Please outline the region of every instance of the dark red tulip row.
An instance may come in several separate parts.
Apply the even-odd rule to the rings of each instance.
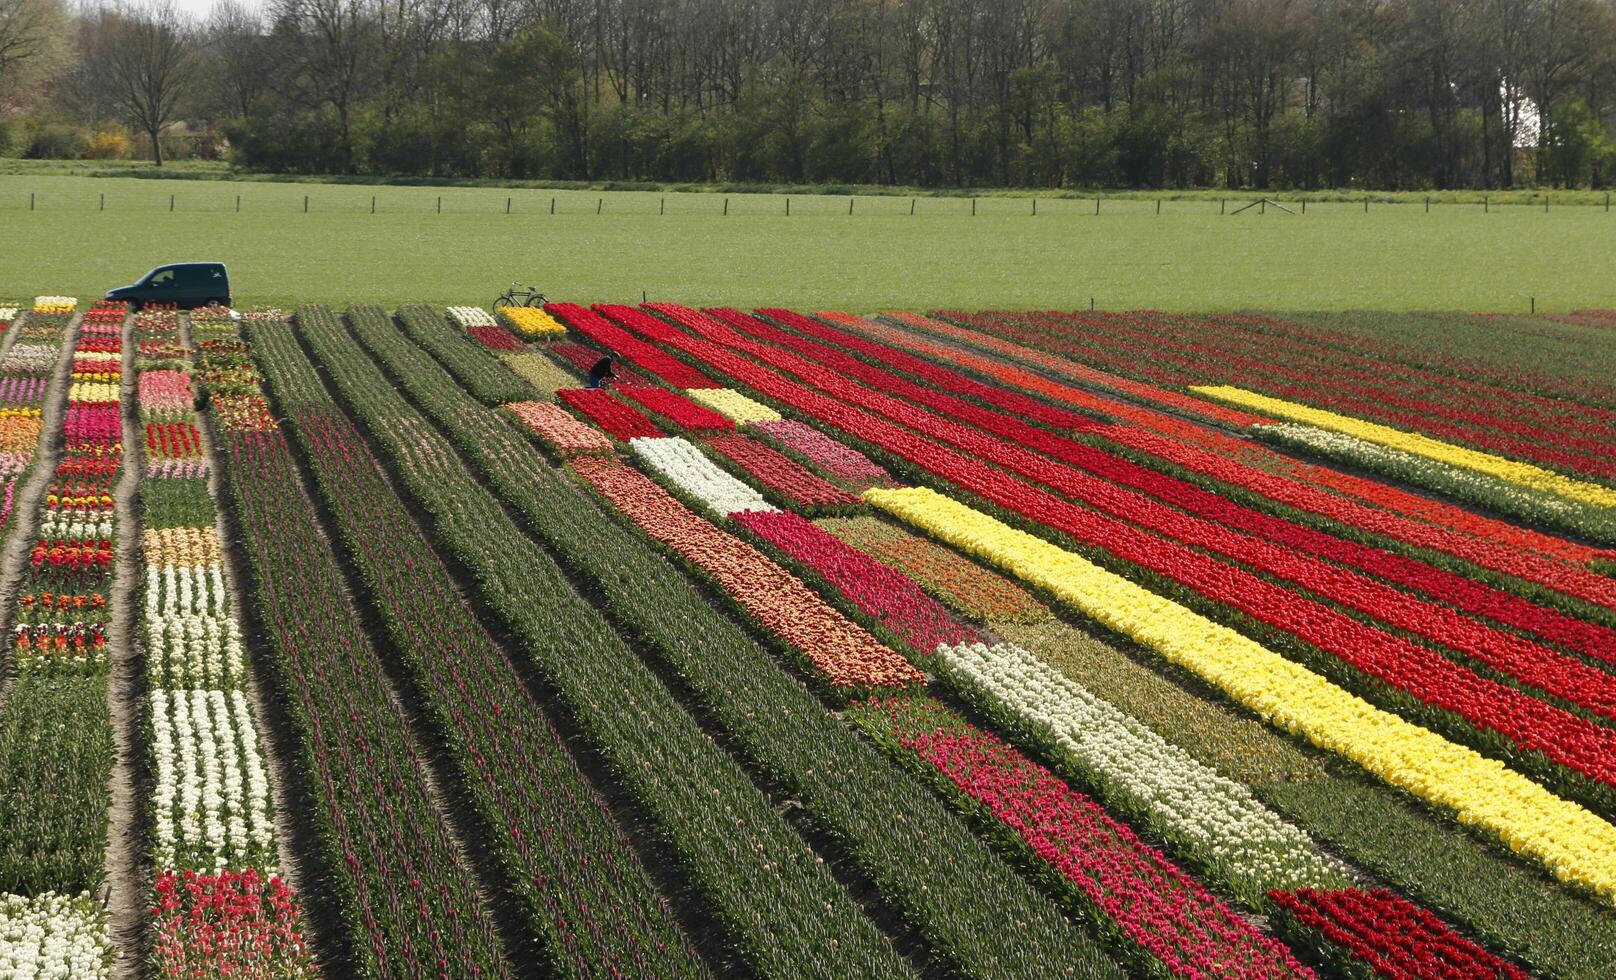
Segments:
[[[647,386],[628,386],[620,389],[623,397],[687,430],[705,432],[734,431],[734,423],[723,415],[695,402],[680,394],[661,387]]]
[[[929,655],[941,644],[970,643],[980,638],[978,632],[955,618],[906,575],[853,548],[795,512],[779,511],[739,511],[730,518],[816,573],[855,604],[859,609],[891,630],[921,654]]]
[[[556,394],[561,401],[584,415],[614,437],[623,441],[639,437],[657,437],[665,433],[643,414],[620,400],[604,389],[561,389]]]
[[[1384,889],[1324,891],[1305,888],[1294,892],[1273,891],[1268,896],[1302,925],[1322,935],[1330,943],[1345,951],[1350,960],[1373,971],[1375,975],[1400,980],[1527,980],[1528,974],[1463,937],[1432,912]]]
[[[1564,655],[1317,558],[1355,567],[1517,627],[1571,643],[1584,653],[1616,661],[1616,633],[1406,557],[1396,556],[1253,510],[1190,483],[1140,466],[1103,450],[1029,425],[1009,415],[966,404],[816,342],[761,325],[746,333],[763,336],[821,366],[985,429],[1010,444],[979,450],[977,441],[961,442],[957,429],[936,416],[900,417],[885,396],[866,397],[859,402],[928,435],[937,436],[1011,470],[1157,533],[1224,555],[1303,586],[1314,593],[1460,651],[1522,680],[1599,712],[1616,717],[1616,677]],[[1075,465],[1084,472],[1044,463],[1021,446]],[[839,384],[829,393],[858,400],[857,387]],[[872,342],[862,342],[867,353],[887,354]],[[946,372],[928,378],[946,386],[951,381]],[[805,318],[794,317],[793,326],[809,327]],[[835,328],[821,327],[817,332],[837,336]],[[1171,504],[1196,517],[1176,511],[1155,500]]]
[[[1152,954],[1175,976],[1234,978],[1313,977],[1282,943],[1265,935],[1092,800],[996,736],[974,726],[929,697],[875,699],[852,710],[857,722],[909,749],[943,778],[952,792],[986,809],[1104,913],[1127,937]]]
[[[809,470],[776,449],[741,434],[732,434],[707,437],[706,444],[742,469],[766,489],[786,499],[796,509],[805,512],[813,512],[827,508],[844,508],[857,505],[858,498]]]
[[[899,457],[915,467],[1007,509],[1069,535],[1083,545],[1098,548],[1318,648],[1436,708],[1459,715],[1481,729],[1489,729],[1597,781],[1616,784],[1616,731],[1600,726],[1499,683],[1484,678],[1433,651],[1375,629],[1244,570],[1064,500],[849,403],[845,398],[823,395],[782,377],[778,372],[734,352],[749,342],[711,321],[706,329],[727,334],[724,344],[684,336],[669,343],[759,393],[790,406],[816,420]],[[819,368],[816,378],[840,390],[834,373]]]
[[[524,350],[524,345],[507,331],[499,327],[481,326],[471,326],[466,328],[467,333],[487,348],[496,352],[510,352]]]

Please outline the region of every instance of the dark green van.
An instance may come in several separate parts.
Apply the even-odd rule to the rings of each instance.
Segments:
[[[222,262],[194,262],[164,265],[151,270],[137,283],[108,291],[105,298],[110,301],[124,301],[137,310],[146,305],[175,306],[184,310],[214,304],[229,306],[232,302],[227,270]]]

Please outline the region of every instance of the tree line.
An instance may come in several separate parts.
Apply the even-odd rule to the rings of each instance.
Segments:
[[[246,169],[285,172],[465,177],[1037,187],[1438,188],[1605,185],[1616,177],[1616,0],[270,0],[262,7],[220,0],[205,20],[188,19],[166,1],[66,8],[61,0],[0,0],[0,150],[36,156],[218,151]]]

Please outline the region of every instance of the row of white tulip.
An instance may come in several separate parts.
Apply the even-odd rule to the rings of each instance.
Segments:
[[[775,510],[756,491],[719,467],[693,444],[680,437],[641,437],[630,440],[631,450],[648,465],[669,480],[685,493],[701,502],[722,517],[738,511],[755,510]]]
[[[20,311],[18,305],[0,305],[0,324],[8,323],[17,318]]]
[[[162,868],[179,867],[206,869],[253,867],[272,872],[274,835],[267,774],[258,748],[259,738],[246,697],[241,690],[158,690],[149,692],[156,773],[154,801],[157,863]]]
[[[453,306],[448,308],[448,315],[463,328],[474,327],[493,327],[498,325],[490,313],[480,307],[462,306]]]
[[[228,616],[228,596],[219,563],[192,565],[147,565],[146,576],[145,603],[148,621],[163,617],[206,616]]]
[[[245,663],[240,629],[232,616],[194,615],[157,615],[147,617],[142,627],[147,661],[147,673],[151,684],[158,687],[233,690],[242,688],[245,683]]]
[[[1025,732],[1043,749],[1099,788],[1109,804],[1141,821],[1242,896],[1259,898],[1269,890],[1340,886],[1349,882],[1348,869],[1321,852],[1308,836],[1258,801],[1246,787],[1224,777],[1014,643],[939,645],[937,671],[962,695],[1015,730]]]
[[[0,976],[17,980],[87,980],[110,976],[110,943],[105,916],[89,895],[68,896],[51,892],[35,896],[0,895]]]
[[[38,536],[48,540],[75,539],[110,539],[113,535],[112,513],[101,509],[64,509],[48,509],[41,518]]]

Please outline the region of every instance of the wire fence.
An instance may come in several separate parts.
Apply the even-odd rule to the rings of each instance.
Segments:
[[[308,191],[291,184],[242,192],[226,184],[157,193],[129,190],[87,193],[0,188],[0,211],[223,214],[426,215],[756,217],[1012,217],[1197,216],[1301,218],[1311,214],[1429,214],[1611,211],[1612,201],[1555,206],[1550,197],[1538,203],[1449,202],[1431,198],[1394,201],[1309,200],[1303,197],[1159,199],[1133,197],[1103,198],[921,197],[746,194],[560,191],[554,192],[465,189],[439,193],[434,190],[393,188],[383,191],[332,185]]]

